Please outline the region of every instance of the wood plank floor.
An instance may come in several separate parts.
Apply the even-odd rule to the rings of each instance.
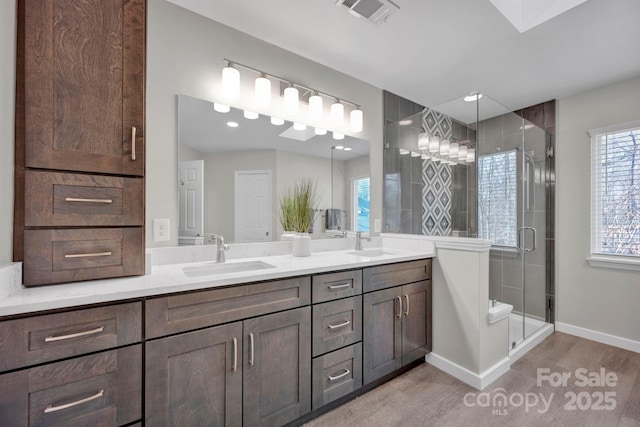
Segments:
[[[480,392],[428,364],[421,365],[374,390],[306,424],[310,427],[331,426],[367,427],[386,426],[557,426],[640,427],[640,354],[557,332],[550,336],[514,364],[509,372]],[[616,375],[616,386],[580,386],[580,372],[576,375],[576,370],[581,368],[600,373],[601,368]],[[548,368],[551,373],[571,373],[566,385],[554,386],[547,381],[537,384],[537,368]],[[506,408],[497,400],[495,406],[485,405],[487,395],[492,399],[501,392],[509,399]],[[525,403],[520,406],[520,396],[529,400],[531,406],[528,410]],[[546,411],[542,398],[550,402]],[[578,398],[572,405],[571,392]],[[604,400],[605,392],[614,393]],[[538,397],[538,404],[534,406],[534,396]],[[465,400],[475,406],[466,405]]]

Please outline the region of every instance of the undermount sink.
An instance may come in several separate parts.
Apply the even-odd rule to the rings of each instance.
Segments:
[[[245,261],[247,262],[227,263],[213,263],[191,267],[184,267],[183,270],[184,274],[188,277],[194,277],[221,274],[244,272],[274,268],[276,266],[260,261]]]
[[[374,257],[386,255],[392,255],[393,253],[384,250],[379,248],[375,248],[377,249],[368,249],[350,252],[347,252],[347,254],[352,255],[364,257]]]

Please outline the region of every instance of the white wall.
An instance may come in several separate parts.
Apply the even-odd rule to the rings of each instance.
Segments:
[[[556,263],[557,321],[576,326],[633,340],[640,341],[640,311],[638,307],[640,300],[640,272],[635,272],[591,267],[584,259],[590,254],[590,141],[587,130],[640,119],[640,77],[559,100],[558,105],[558,126],[556,158]]]
[[[9,263],[12,259],[13,211],[14,137],[15,74],[16,14],[16,0],[2,0],[0,4],[0,133],[0,182],[0,265]]]
[[[365,128],[360,137],[370,141],[370,159],[372,170],[377,171],[372,177],[372,209],[375,218],[381,218],[382,210],[382,91],[356,79],[214,22],[162,0],[148,0],[147,80],[147,172],[147,198],[146,209],[147,225],[154,218],[169,218],[174,231],[169,245],[177,245],[176,235],[178,216],[175,177],[170,171],[176,170],[177,110],[176,94],[180,93],[210,100],[213,87],[219,80],[225,57],[275,74],[362,105],[365,115]],[[151,227],[147,229],[147,246],[157,246],[161,245],[151,241]]]

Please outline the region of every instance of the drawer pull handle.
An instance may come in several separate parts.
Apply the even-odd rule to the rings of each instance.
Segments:
[[[108,251],[110,252],[91,253],[81,254],[65,254],[65,258],[77,258],[92,257],[96,257],[111,256],[112,252]]]
[[[233,371],[236,372],[237,370],[237,340],[234,336],[233,341],[233,359],[234,357],[233,364]]]
[[[249,334],[250,342],[250,358],[249,363],[252,367],[254,364],[254,337],[252,333]]]
[[[402,314],[402,301],[401,296],[397,296],[397,299],[399,303],[398,314],[396,316],[399,318],[401,318]]]
[[[44,342],[53,342],[70,339],[100,333],[104,331],[104,325],[99,327],[91,330],[70,334],[57,336],[53,336],[45,337]]]
[[[409,296],[410,295],[406,294],[403,296],[405,297],[406,305],[406,311],[404,312],[405,316],[408,316],[409,314]]]
[[[347,320],[342,323],[335,325],[328,325],[328,328],[332,330],[335,329],[341,328],[346,326],[352,323],[348,320]]]
[[[134,161],[136,160],[136,127],[132,127],[132,137],[131,135],[132,143],[132,147],[131,160]]]
[[[76,202],[93,203],[97,203],[112,204],[114,200],[110,199],[100,199],[80,198],[76,198],[68,197],[64,199],[67,202]]]
[[[49,413],[58,411],[66,409],[85,403],[95,400],[104,396],[104,390],[100,390],[99,392],[91,396],[72,402],[65,404],[54,406],[51,404],[44,409],[44,413]]]
[[[345,372],[342,373],[338,375],[334,376],[329,375],[328,377],[329,381],[334,381],[342,378],[350,374],[352,372],[348,369],[345,369]]]
[[[331,290],[343,289],[344,288],[351,287],[351,283],[344,283],[346,284],[336,285],[330,285],[327,287]]]

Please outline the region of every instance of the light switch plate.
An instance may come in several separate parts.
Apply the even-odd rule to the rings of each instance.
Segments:
[[[169,224],[170,224],[169,219],[153,219],[153,241],[159,242],[160,241],[170,241]]]

